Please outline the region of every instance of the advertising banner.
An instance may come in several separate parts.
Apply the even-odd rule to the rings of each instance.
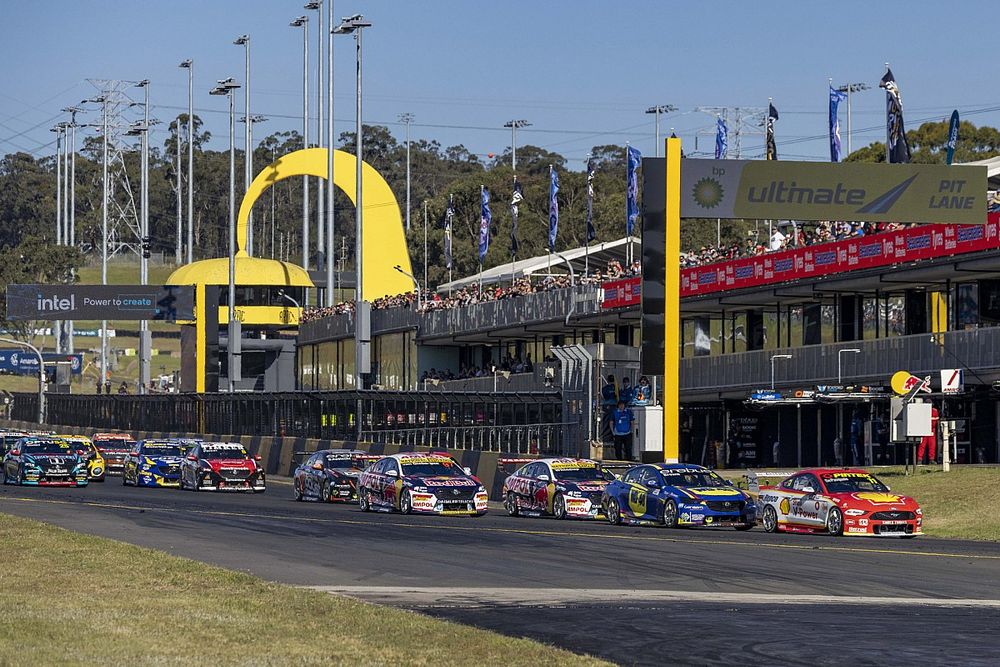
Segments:
[[[816,245],[681,270],[681,297],[818,277],[960,254],[1000,248],[1000,215],[991,214],[987,225],[928,225]]]
[[[38,358],[33,352],[16,349],[0,349],[0,372],[4,372],[16,374],[38,374]],[[79,353],[75,354],[47,353],[42,353],[45,364],[69,361],[72,374],[77,375],[82,374],[83,362],[83,355]]]
[[[635,278],[623,279],[602,283],[603,293],[602,308],[609,309],[638,305],[641,299],[641,279],[637,277]]]
[[[681,216],[687,218],[720,218],[820,220],[983,224],[987,218],[987,167],[914,164],[841,163],[747,160],[716,160],[687,158],[681,170]]]
[[[11,284],[7,286],[7,320],[160,320],[169,321],[194,319],[194,288],[187,286],[124,285],[26,285]]]

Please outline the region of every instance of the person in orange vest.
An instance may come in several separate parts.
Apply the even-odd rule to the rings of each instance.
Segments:
[[[918,448],[916,464],[923,464],[925,453],[929,453],[929,463],[932,464],[936,462],[937,444],[937,434],[939,415],[937,408],[932,407],[931,412],[932,435],[922,437]]]

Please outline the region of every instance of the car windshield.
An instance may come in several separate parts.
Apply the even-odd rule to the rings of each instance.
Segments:
[[[237,446],[232,447],[203,449],[201,453],[201,458],[206,459],[242,459],[247,458],[247,452],[243,447]]]
[[[130,449],[135,445],[135,441],[127,438],[115,438],[111,439],[102,439],[94,441],[96,446],[100,448],[119,449]]]
[[[823,475],[823,480],[829,493],[875,492],[886,492],[890,489],[874,476],[866,473],[834,473]]]
[[[557,480],[575,482],[602,480],[610,481],[614,477],[609,473],[607,473],[595,466],[569,467],[563,467],[558,464],[553,464],[553,472]]]
[[[188,448],[179,444],[171,443],[152,443],[146,442],[142,448],[142,454],[149,456],[172,456],[176,457],[183,456]]]
[[[24,454],[30,455],[39,454],[60,454],[69,455],[75,452],[71,450],[69,445],[63,442],[51,441],[36,441],[24,445],[23,450]]]
[[[325,467],[337,469],[352,469],[358,467],[358,463],[354,458],[335,455],[327,455],[325,458]]]
[[[725,487],[732,486],[728,482],[713,472],[709,471],[693,470],[671,470],[662,472],[665,482],[668,486],[682,487]]]
[[[413,459],[408,461],[406,460],[401,461],[403,475],[456,477],[460,477],[465,475],[464,471],[450,460],[428,459]]]

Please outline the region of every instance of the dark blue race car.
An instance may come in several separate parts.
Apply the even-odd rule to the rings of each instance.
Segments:
[[[752,498],[709,469],[697,465],[656,463],[634,467],[606,487],[602,499],[603,512],[611,524],[681,526],[723,526],[734,527],[738,530],[748,530],[757,524],[757,508]]]
[[[184,456],[198,441],[175,439],[146,439],[138,442],[133,450],[131,450],[124,460],[122,480],[123,485],[132,485],[142,487],[179,487],[180,466]]]

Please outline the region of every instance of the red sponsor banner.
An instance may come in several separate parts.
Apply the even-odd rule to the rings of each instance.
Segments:
[[[1000,249],[1000,214],[990,213],[986,225],[959,225],[923,224],[913,228],[856,237],[847,240],[816,245],[681,270],[681,298],[735,289],[767,285],[935,258],[980,251]],[[641,277],[605,282],[603,308],[616,308],[640,303]]]
[[[635,277],[602,283],[603,295],[602,308],[608,309],[638,305],[641,300],[641,277]]]

